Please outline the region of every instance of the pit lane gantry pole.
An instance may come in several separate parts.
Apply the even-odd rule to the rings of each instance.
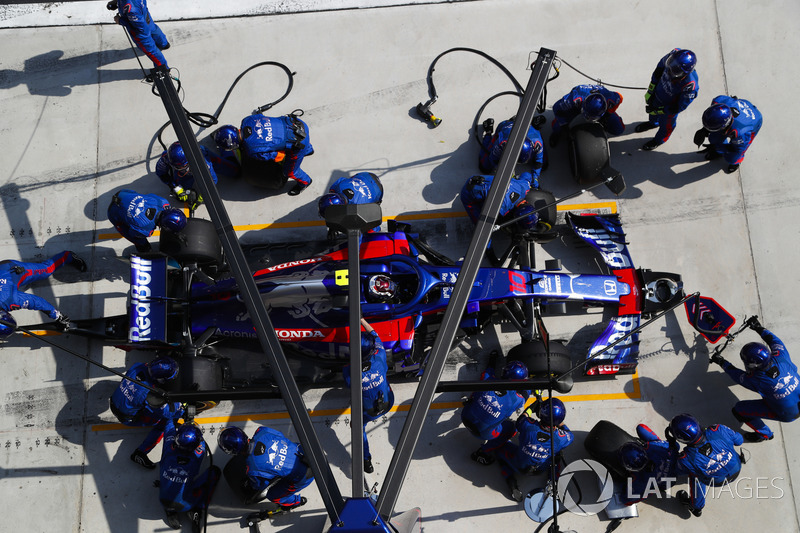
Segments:
[[[498,214],[535,111],[536,105],[544,89],[556,52],[545,48],[540,48],[523,98],[515,118],[513,127],[497,169],[496,175],[478,220],[476,227],[427,364],[390,463],[376,507],[380,515],[386,519],[391,517],[423,425],[444,367],[445,362],[465,308],[491,235]]]
[[[168,72],[164,67],[151,70],[156,88],[183,149],[223,248],[228,263],[240,289],[240,293],[253,323],[266,358],[273,369],[276,381],[295,429],[305,452],[305,457],[311,468],[326,509],[334,524],[338,523],[344,502],[302,399],[302,397],[260,296],[230,219],[214,184],[194,134],[185,116],[183,107]]]

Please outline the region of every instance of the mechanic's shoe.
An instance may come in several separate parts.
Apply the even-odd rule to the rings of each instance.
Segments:
[[[552,148],[556,148],[560,142],[562,134],[562,130],[558,130],[557,132],[553,132],[550,137],[549,140],[549,146]]]
[[[702,509],[697,509],[693,507],[691,503],[691,499],[688,493],[683,490],[681,490],[676,493],[676,496],[680,503],[686,507],[695,517],[700,517],[702,514]]]
[[[471,459],[481,465],[487,466],[493,463],[495,459],[490,455],[484,452],[479,449],[471,454]]]
[[[87,264],[83,259],[73,252],[71,252],[71,264],[80,272],[87,272]]]
[[[304,184],[305,183],[297,182],[294,186],[288,193],[288,195],[293,196],[299,195],[302,192],[311,184],[312,180],[309,180],[309,182]]]
[[[172,44],[168,43],[163,47],[159,49],[162,50],[166,50],[170,48]]]
[[[130,457],[132,461],[147,469],[153,469],[156,467],[156,463],[152,462],[145,453],[138,449],[133,452],[133,453]]]
[[[524,496],[522,492],[518,486],[516,479],[512,476],[505,480],[507,484],[511,492],[510,492],[512,500],[519,502],[523,502]]]
[[[370,458],[364,460],[364,472],[369,474],[374,472],[374,467]]]
[[[705,154],[705,155],[704,159],[708,161],[718,159],[723,154],[721,154],[715,150],[709,147]]]
[[[283,509],[282,510],[287,512],[300,507],[306,504],[307,502],[307,498],[305,497],[301,497],[299,501],[293,504],[289,505],[281,505],[279,506]]]
[[[205,516],[205,510],[194,510],[189,512],[189,515],[192,522],[192,533],[202,533],[204,520]]]
[[[651,122],[647,121],[649,122],[643,122],[639,124],[635,127],[635,132],[640,133],[656,128],[657,126]]]
[[[729,165],[725,171],[728,174],[732,173],[738,170],[739,166],[739,164],[731,164],[733,165]]]
[[[166,521],[170,528],[177,530],[181,530],[181,524],[179,516],[177,512],[171,509],[166,509]]]
[[[767,436],[761,433],[753,431],[746,431],[748,432],[743,432],[743,436],[746,441],[755,443],[760,442],[768,441],[773,439],[774,435]]]
[[[646,151],[650,151],[656,148],[662,144],[661,142],[654,139],[645,143],[642,147],[642,149]]]

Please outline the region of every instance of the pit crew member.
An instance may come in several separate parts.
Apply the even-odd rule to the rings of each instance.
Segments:
[[[558,459],[560,452],[573,442],[574,436],[564,422],[566,410],[562,401],[556,398],[534,402],[517,420],[515,426],[518,433],[518,445],[507,441],[497,452],[497,457],[501,467],[501,472],[511,492],[512,499],[518,502],[523,501],[523,494],[519,488],[515,473],[530,475],[540,472],[546,472],[550,475],[550,463],[552,456]],[[551,448],[551,433],[554,441]],[[534,416],[538,417],[538,422]]]
[[[735,447],[743,443],[742,435],[721,424],[712,425],[704,430],[694,416],[687,414],[680,414],[672,418],[668,428],[671,435],[679,442],[685,445],[677,459],[676,473],[680,475],[685,474],[689,476],[689,492],[681,490],[675,494],[680,503],[687,507],[694,516],[700,517],[705,504],[705,496],[709,486],[718,486],[736,479],[741,469],[741,458]]]
[[[666,441],[660,440],[657,434],[644,424],[639,424],[636,428],[637,435],[642,442],[627,442],[620,449],[620,459],[623,466],[629,474],[630,481],[623,496],[624,505],[631,505],[643,500],[649,495],[654,493],[657,488],[663,490],[663,480],[676,477],[676,464],[679,448],[675,439],[669,433]]]
[[[178,402],[170,403],[166,402],[141,385],[124,378],[110,398],[110,409],[120,422],[127,426],[152,428],[144,440],[130,456],[132,461],[148,469],[155,469],[155,463],[150,460],[147,455],[161,440],[168,423],[181,417],[183,413],[182,405]],[[160,356],[147,363],[136,363],[124,375],[153,387],[164,384],[178,375],[178,362],[170,356]]]
[[[202,196],[194,189],[195,179],[189,167],[189,163],[182,146],[177,140],[165,151],[163,152],[156,165],[155,172],[162,182],[168,186],[178,201],[187,203],[192,211],[196,210],[203,202]],[[213,182],[217,184],[217,171],[232,175],[236,172],[235,167],[228,161],[214,154],[207,148],[201,145],[200,149],[210,172]]]
[[[131,37],[141,51],[158,67],[168,68],[167,62],[162,51],[170,48],[170,44],[164,33],[153,20],[148,9],[147,0],[113,0],[106,5],[109,10],[118,10],[118,14],[114,18],[115,23],[122,25],[129,31]]]
[[[366,426],[368,422],[377,420],[388,412],[394,404],[394,395],[387,378],[388,368],[386,351],[380,338],[368,322],[362,318],[361,323],[365,331],[361,336],[361,347],[362,373],[361,384],[363,400],[363,415],[364,469],[365,473],[372,473],[374,470],[369,449]],[[346,386],[351,388],[350,365],[346,365],[343,369],[343,374]]]
[[[377,175],[366,172],[360,172],[351,177],[343,177],[336,180],[325,195],[321,196],[318,202],[318,210],[320,217],[325,218],[325,211],[330,205],[362,204],[373,203],[381,204],[384,192],[383,187]],[[370,231],[380,231],[380,224],[379,226]],[[335,236],[329,233],[329,238]]]
[[[71,264],[82,273],[88,269],[85,261],[71,251],[64,251],[41,263],[24,262],[13,260],[5,260],[0,263],[0,319],[6,324],[0,323],[0,340],[9,336],[16,330],[16,322],[9,312],[20,309],[40,310],[52,319],[57,320],[66,327],[69,323],[69,319],[43,298],[33,294],[27,294],[23,292],[31,283],[48,278],[58,269],[66,264]]]
[[[721,95],[713,99],[711,106],[704,111],[702,118],[703,127],[695,133],[694,141],[699,147],[708,136],[709,144],[705,153],[705,160],[711,160],[723,157],[728,166],[725,171],[729,173],[736,171],[743,160],[746,152],[762,126],[763,120],[761,113],[752,103],[747,100]]]
[[[312,178],[300,168],[304,158],[313,154],[314,150],[310,142],[308,125],[295,113],[279,117],[267,117],[259,113],[244,117],[239,130],[230,125],[221,126],[212,136],[222,153],[233,152],[240,155],[241,173],[261,177],[265,180],[271,180],[278,174],[294,180],[295,184],[288,194],[292,196],[299,194],[311,184]]]
[[[740,357],[744,364],[745,370],[738,369],[715,352],[710,360],[719,365],[736,382],[761,395],[760,400],[745,400],[737,402],[732,409],[734,417],[754,430],[743,434],[749,442],[759,442],[773,439],[773,431],[763,422],[762,418],[787,422],[795,421],[800,415],[800,378],[796,365],[792,362],[785,344],[774,334],[761,325],[757,317],[753,316],[747,320],[746,324],[759,335],[766,344],[751,342],[744,345],[740,351]]]
[[[616,112],[623,99],[620,93],[611,91],[600,85],[577,85],[571,91],[553,104],[553,110],[555,117],[552,122],[552,133],[549,141],[550,147],[556,147],[571,121],[581,114],[589,122],[599,122],[603,127],[605,131],[612,135],[619,135],[624,132],[625,126],[621,118]]]
[[[474,391],[465,402],[461,415],[461,420],[465,427],[475,436],[482,440],[483,444],[475,451],[471,455],[472,460],[483,465],[488,465],[493,463],[495,459],[492,453],[500,448],[516,434],[515,424],[510,418],[516,411],[522,408],[530,395],[530,390],[521,391]],[[502,375],[503,379],[526,380],[529,376],[527,368],[524,364],[518,361],[512,361],[507,363],[503,369]],[[494,365],[490,363],[489,367],[482,373],[481,380],[490,380],[495,379]],[[494,353],[489,360],[495,359]]]
[[[159,464],[159,499],[166,512],[168,526],[174,529],[181,529],[179,513],[187,512],[192,521],[193,531],[203,531],[208,505],[221,475],[220,467],[212,466],[200,473],[205,456],[210,454],[201,432],[194,424],[187,423],[180,425],[169,419],[165,428],[161,460]]]
[[[137,251],[143,253],[151,250],[151,245],[147,240],[154,232],[157,227],[177,233],[186,226],[186,217],[179,209],[171,208],[168,200],[153,194],[143,195],[132,190],[124,189],[117,192],[113,197],[108,209],[108,219],[124,237],[135,245]]]
[[[301,445],[290,440],[280,431],[263,426],[258,428],[252,439],[248,439],[246,433],[240,428],[231,426],[219,433],[218,446],[227,454],[241,456],[244,460],[246,472],[241,490],[245,495],[245,504],[251,504],[267,499],[278,505],[281,511],[288,511],[306,504],[308,500],[297,493],[314,481],[313,473],[304,460]]]
[[[493,135],[492,131],[494,122],[491,118],[483,122],[483,135],[479,157],[479,169],[487,175],[495,172],[514,124],[514,116],[512,118],[501,122]],[[544,165],[545,157],[541,133],[530,124],[518,160],[519,164],[531,164],[533,180],[537,180]]]
[[[649,120],[636,126],[635,132],[643,132],[658,127],[655,137],[642,146],[643,150],[653,150],[668,140],[674,130],[678,115],[688,107],[696,97],[699,89],[699,79],[695,68],[697,60],[695,54],[689,50],[676,48],[661,59],[652,74],[650,83],[645,95],[646,109]]]
[[[495,176],[491,175],[476,175],[467,180],[460,193],[461,201],[471,221],[476,224]],[[524,172],[517,176],[512,176],[497,218],[506,216],[517,206],[525,201],[525,197],[531,188],[538,188],[538,179],[528,172]]]

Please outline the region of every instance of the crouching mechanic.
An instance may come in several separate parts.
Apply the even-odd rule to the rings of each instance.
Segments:
[[[531,475],[541,472],[551,473],[550,462],[553,457],[559,462],[561,452],[574,441],[574,436],[564,422],[566,410],[562,401],[555,398],[534,402],[517,420],[515,426],[518,433],[518,445],[508,441],[498,450],[497,455],[501,468],[501,472],[511,492],[511,498],[520,503],[523,499],[523,493],[519,488],[515,474]],[[556,476],[560,469],[556,464]],[[534,416],[538,417],[538,422]]]
[[[64,251],[41,263],[24,262],[13,260],[5,260],[0,263],[0,321],[0,339],[7,338],[16,330],[16,322],[9,312],[20,309],[38,310],[48,315],[51,319],[59,321],[66,328],[70,320],[45,299],[35,295],[22,292],[33,282],[46,279],[65,264],[71,264],[82,273],[88,269],[85,261],[71,251]]]
[[[689,50],[676,48],[660,60],[652,74],[649,86],[645,95],[646,111],[648,115],[648,122],[643,122],[636,127],[635,131],[640,133],[651,129],[658,128],[655,137],[642,146],[642,150],[653,150],[668,140],[675,128],[678,115],[688,107],[696,97],[699,89],[699,79],[695,68],[697,61],[695,54]]]
[[[495,459],[492,453],[500,448],[516,434],[515,424],[510,419],[511,415],[522,408],[530,395],[530,389],[521,391],[474,391],[465,402],[461,415],[462,422],[469,431],[484,442],[471,456],[472,460],[483,465],[488,465],[493,463]],[[523,381],[529,378],[527,367],[519,361],[511,361],[506,364],[502,373],[502,379]],[[495,380],[494,366],[490,365],[481,375],[481,380]]]
[[[157,227],[177,233],[181,231],[186,225],[186,217],[179,209],[171,208],[168,200],[153,194],[143,195],[131,190],[124,189],[117,192],[113,197],[108,209],[108,219],[124,237],[135,245],[137,251],[143,253],[151,250],[151,246],[147,239],[152,235]]]
[[[278,188],[289,178],[295,180],[295,184],[288,194],[292,196],[299,194],[311,184],[312,180],[300,167],[304,158],[313,154],[314,150],[310,142],[308,125],[299,118],[300,114],[293,114],[279,117],[267,117],[259,113],[244,118],[238,131],[233,125],[223,126],[214,132],[213,137],[218,147],[223,153],[230,152],[238,154],[241,159],[241,172],[249,182],[260,184],[268,188]]]
[[[212,466],[200,473],[205,456],[210,454],[201,432],[194,424],[177,425],[173,420],[169,420],[164,430],[164,440],[160,465],[159,494],[160,501],[165,510],[168,524],[173,529],[181,529],[179,513],[187,512],[192,522],[193,533],[200,533],[203,529],[209,503],[221,475],[220,467]]]
[[[128,379],[123,379],[110,398],[110,408],[112,412],[123,425],[138,427],[153,427],[148,435],[130,457],[132,461],[148,469],[155,469],[155,463],[150,460],[147,455],[161,440],[168,423],[183,416],[183,407],[179,402],[170,403],[166,402],[146,388]],[[155,388],[175,378],[178,373],[178,362],[169,356],[159,356],[150,362],[134,364],[124,375]]]
[[[763,422],[762,418],[787,422],[791,422],[800,417],[800,378],[796,365],[792,362],[785,344],[775,335],[760,324],[757,317],[753,315],[745,324],[758,334],[767,345],[751,342],[744,345],[740,351],[740,356],[744,364],[745,370],[740,370],[716,353],[712,356],[711,361],[719,365],[734,380],[748,389],[760,394],[762,398],[758,400],[745,400],[737,402],[732,409],[734,417],[754,430],[743,434],[749,442],[759,442],[773,439],[773,431]]]
[[[663,484],[673,482],[676,475],[676,464],[679,448],[675,439],[668,436],[667,441],[660,440],[657,434],[644,424],[639,424],[635,429],[641,442],[627,442],[619,450],[621,463],[629,475],[629,480],[623,499],[625,505],[631,505],[643,500],[648,496],[667,489]]]
[[[308,500],[297,493],[314,481],[313,473],[304,460],[301,445],[291,441],[280,431],[263,426],[258,428],[252,439],[249,439],[243,430],[237,427],[228,427],[219,434],[218,445],[226,453],[235,456],[229,464],[236,462],[236,471],[240,465],[244,473],[240,482],[236,480],[238,486],[233,488],[244,495],[244,504],[249,505],[267,499],[279,506],[282,511],[288,511],[306,504]],[[230,484],[229,469],[226,465],[225,473]],[[241,472],[236,472],[237,479]]]
[[[203,198],[195,189],[195,179],[190,169],[184,150],[179,141],[175,141],[167,150],[163,152],[156,165],[155,172],[162,182],[168,186],[177,200],[188,204],[190,210],[195,211],[203,202]],[[214,154],[206,147],[201,145],[200,149],[208,168],[214,184],[218,182],[216,171],[231,175],[236,174],[236,169],[229,161],[225,160]]]
[[[763,119],[759,110],[749,101],[723,95],[715,97],[710,107],[705,110],[702,116],[703,127],[695,133],[694,142],[699,148],[708,136],[709,144],[705,152],[705,160],[711,160],[723,157],[728,166],[724,172],[729,173],[736,171],[743,160],[746,152],[762,126]]]
[[[460,199],[471,221],[476,224],[487,197],[495,176],[491,175],[476,175],[467,180],[460,193]],[[512,176],[498,214],[498,218],[506,216],[517,206],[525,201],[525,197],[531,188],[538,188],[538,179],[528,172],[524,172],[517,176]]]
[[[668,428],[668,438],[674,438],[685,445],[677,460],[676,473],[689,475],[689,493],[682,490],[675,493],[678,500],[689,509],[694,516],[700,517],[705,504],[705,496],[709,487],[718,486],[733,481],[738,477],[742,463],[741,458],[735,447],[743,443],[743,436],[724,425],[716,424],[704,430],[694,416],[687,414],[679,414],[672,419]]]
[[[371,474],[374,470],[369,449],[366,427],[367,423],[378,419],[389,411],[394,404],[394,395],[387,379],[388,368],[386,352],[381,339],[368,322],[362,318],[361,323],[365,330],[361,337],[362,378],[361,384],[363,399],[363,415],[364,471]],[[347,387],[351,388],[350,365],[346,365],[343,369],[343,375]]]
[[[572,120],[581,115],[589,122],[599,122],[603,127],[605,131],[612,135],[619,135],[624,132],[625,126],[621,118],[616,112],[623,99],[620,93],[611,91],[600,85],[578,85],[562,98],[553,104],[553,110],[555,117],[552,123],[552,132],[549,142],[551,147],[557,146]]]
[[[496,170],[514,124],[514,117],[502,122],[498,125],[497,131],[492,134],[494,120],[489,119],[483,122],[483,135],[479,157],[479,167],[482,173],[494,173]],[[541,135],[537,129],[530,124],[518,160],[519,164],[531,164],[533,179],[537,181],[543,167],[545,155]]]

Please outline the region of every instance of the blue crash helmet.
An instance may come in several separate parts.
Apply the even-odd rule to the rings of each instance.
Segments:
[[[692,72],[695,68],[697,61],[695,54],[689,50],[678,49],[672,52],[667,59],[665,63],[665,70],[668,74],[670,78],[674,79],[683,78]]]
[[[234,126],[230,125],[226,125],[219,128],[214,132],[213,137],[216,144],[221,150],[228,151],[233,151],[239,148],[240,138],[239,130]]]
[[[642,445],[637,442],[627,442],[621,447],[619,452],[621,461],[624,467],[627,471],[634,472],[640,471],[648,464],[648,459],[646,451]]]
[[[731,124],[733,120],[733,112],[729,106],[722,104],[714,104],[705,110],[702,116],[702,122],[705,129],[711,132],[726,130]]]
[[[553,421],[552,422],[553,426],[557,426],[564,422],[566,411],[565,407],[562,401],[556,398],[549,398],[541,402],[538,415],[540,422],[549,427],[551,423],[551,412]]]
[[[150,378],[155,382],[161,384],[173,379],[177,376],[179,366],[176,360],[168,356],[161,356],[153,360],[147,364],[147,371]]]
[[[187,224],[187,219],[181,210],[174,208],[169,208],[161,212],[158,219],[158,225],[163,229],[176,233],[180,232]]]
[[[0,319],[10,324],[0,324],[0,339],[6,339],[15,332],[16,328],[16,322],[12,315],[8,312],[4,310],[0,310]]]
[[[512,211],[511,216],[513,218],[524,216],[526,217],[516,221],[516,226],[523,231],[534,231],[536,228],[539,220],[539,216],[534,207],[526,202],[516,205]]]
[[[182,450],[189,451],[196,449],[200,444],[203,439],[202,434],[198,427],[193,424],[189,424],[188,423],[180,426],[177,431],[175,437],[175,445]]]
[[[241,454],[247,450],[249,442],[249,439],[244,431],[237,427],[232,426],[224,429],[218,436],[218,445],[226,454],[233,455]]]
[[[523,144],[520,154],[518,158],[518,164],[524,164],[530,162],[533,154],[533,146],[530,141],[530,140],[526,138]],[[507,140],[500,141],[500,148],[504,150],[507,144]]]
[[[582,107],[582,113],[585,119],[592,122],[598,121],[606,113],[607,107],[607,101],[603,95],[599,93],[591,93],[584,99]]]
[[[503,369],[502,375],[503,379],[516,380],[526,380],[529,376],[528,370],[525,364],[519,361],[509,361]]]
[[[347,201],[344,196],[338,193],[330,192],[321,196],[318,202],[318,212],[320,217],[324,218],[324,214],[328,207],[335,205],[346,205]]]
[[[187,170],[189,164],[182,147],[178,141],[172,143],[167,151],[167,159],[175,171]]]
[[[676,440],[684,444],[695,446],[699,445],[704,439],[704,433],[702,428],[696,418],[689,414],[684,413],[674,416],[670,423],[669,427]]]
[[[755,342],[751,342],[744,345],[740,351],[740,356],[747,371],[756,370],[764,370],[771,365],[771,353],[768,347],[761,343]]]

